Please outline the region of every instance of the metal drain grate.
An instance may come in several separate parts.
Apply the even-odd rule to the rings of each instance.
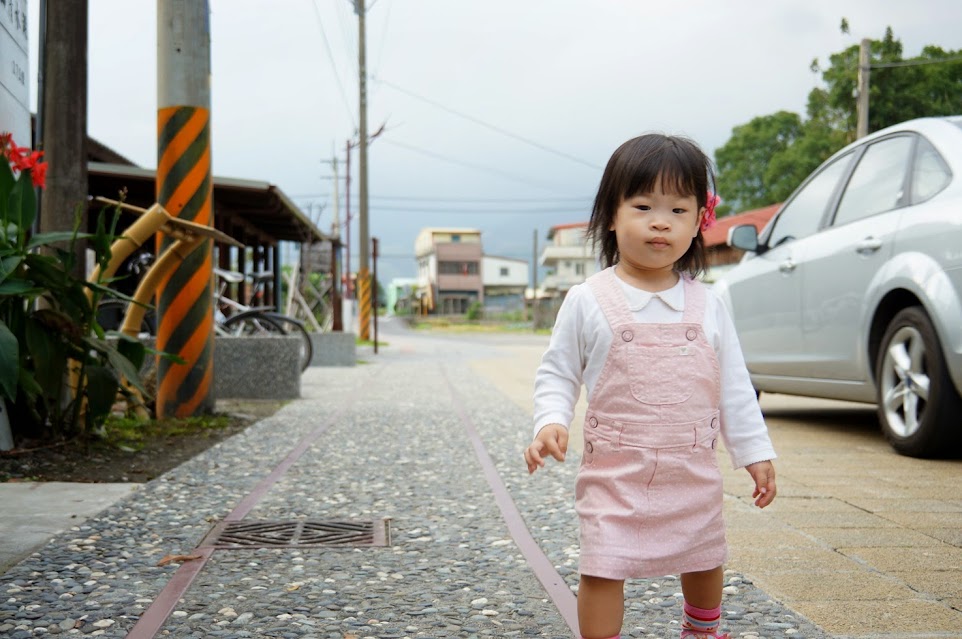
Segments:
[[[301,548],[339,546],[390,546],[390,519],[380,521],[316,520],[275,521],[243,521],[221,522],[214,527],[201,545],[224,549],[239,548]]]

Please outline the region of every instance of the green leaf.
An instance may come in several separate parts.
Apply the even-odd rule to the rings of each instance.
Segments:
[[[125,380],[136,388],[144,395],[148,394],[142,384],[139,371],[130,360],[120,353],[117,348],[108,343],[90,338],[85,338],[84,343],[89,347],[95,350],[106,357],[111,367],[118,373],[119,377]]]
[[[146,355],[146,348],[144,344],[136,339],[121,333],[117,344],[118,352],[131,362],[132,366],[138,370],[142,370]]]
[[[20,237],[24,237],[25,232],[31,227],[36,215],[36,197],[29,171],[23,171],[19,177],[10,192],[9,207],[9,219],[20,228]]]
[[[0,295],[27,297],[37,294],[43,290],[34,286],[32,282],[21,279],[8,279],[0,283]]]
[[[17,339],[4,322],[0,321],[0,392],[11,402],[16,401],[18,372],[20,368],[19,355],[19,344]]]
[[[39,385],[45,390],[45,394],[49,397],[55,398],[59,397],[67,366],[67,349],[59,332],[50,330],[48,326],[31,317],[26,323],[26,346],[33,362],[34,374]]]
[[[8,161],[4,159],[0,161],[0,193],[6,194],[11,192],[15,183],[15,179]],[[0,197],[0,224],[5,230],[9,220],[9,201]]]
[[[15,254],[11,256],[3,257],[0,261],[0,283],[6,279],[14,272],[23,260],[23,255]]]
[[[49,289],[56,294],[68,283],[71,277],[68,273],[64,271],[62,263],[52,256],[35,253],[30,253],[25,258],[25,264],[34,282]]]
[[[88,401],[89,418],[92,423],[98,423],[109,413],[116,399],[119,386],[119,382],[114,371],[100,365],[88,365],[85,370],[86,378],[85,394]]]
[[[87,239],[94,236],[89,233],[75,233],[72,231],[60,231],[54,232],[42,233],[34,235],[27,244],[27,248],[30,249],[45,245],[53,244],[58,242],[71,241],[75,239]]]

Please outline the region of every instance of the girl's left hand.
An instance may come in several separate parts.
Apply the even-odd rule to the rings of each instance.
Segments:
[[[775,470],[771,461],[763,461],[746,466],[746,469],[753,479],[755,483],[755,489],[751,497],[756,498],[755,505],[761,509],[768,505],[774,500],[776,493]]]

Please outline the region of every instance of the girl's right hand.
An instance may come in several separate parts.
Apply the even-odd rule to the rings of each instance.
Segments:
[[[560,424],[549,424],[541,429],[532,442],[524,451],[524,456],[530,475],[539,468],[544,466],[546,456],[549,455],[558,461],[563,462],[567,448],[568,440],[568,430]]]

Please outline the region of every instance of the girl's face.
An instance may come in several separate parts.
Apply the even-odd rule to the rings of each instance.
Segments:
[[[678,281],[673,269],[674,265],[688,250],[693,240],[697,236],[704,208],[699,208],[696,197],[662,192],[662,179],[656,179],[653,192],[630,196],[622,201],[618,207],[609,229],[615,232],[619,255],[618,269],[628,281],[646,289],[655,291],[668,289]]]

